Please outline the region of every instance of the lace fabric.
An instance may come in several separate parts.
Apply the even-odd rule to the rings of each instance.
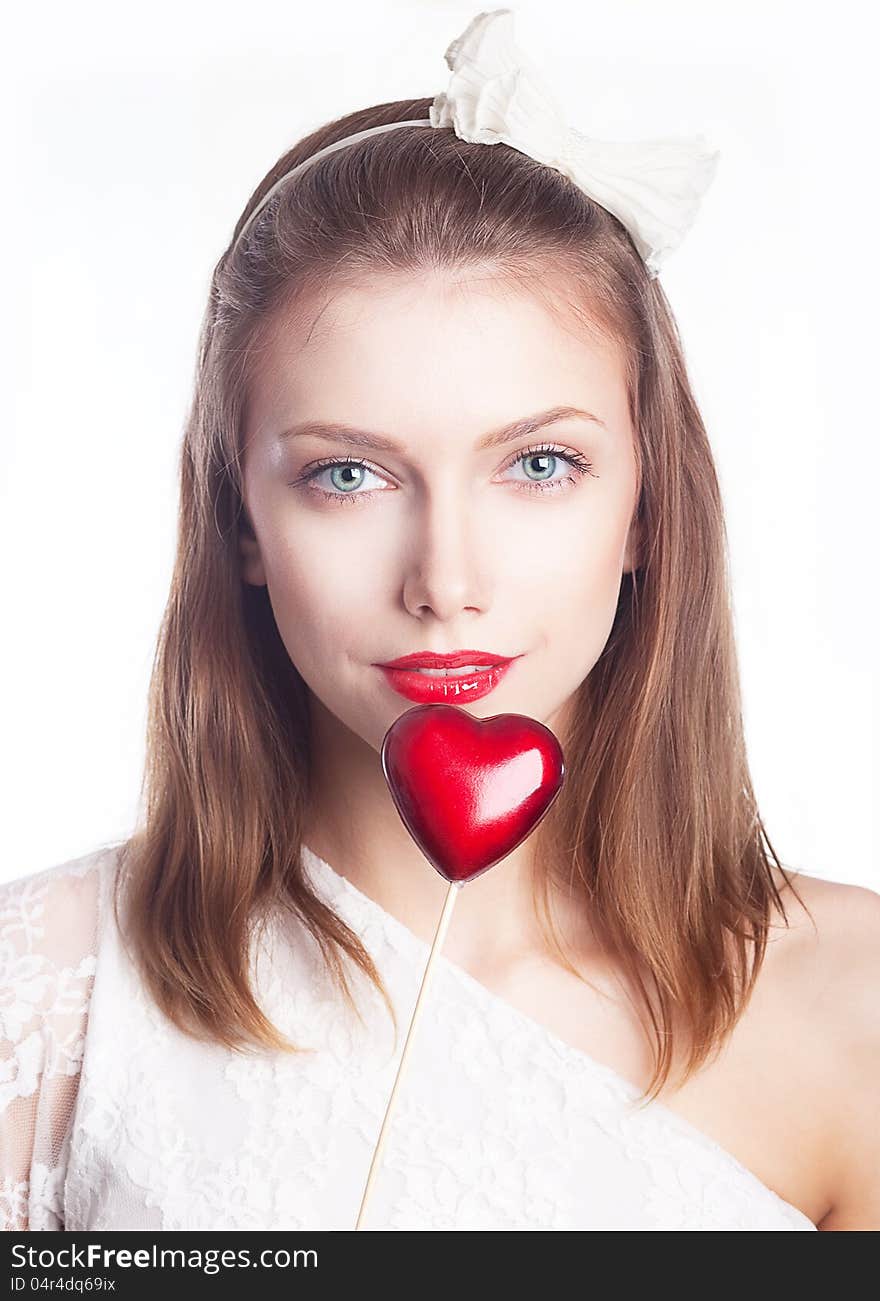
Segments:
[[[63,1228],[63,1185],[87,1027],[89,1003],[97,962],[98,881],[90,857],[0,886],[0,1228],[7,1230],[57,1230]]]
[[[253,982],[267,1014],[303,1051],[294,1055],[234,1051],[191,1039],[171,1026],[149,999],[119,941],[109,902],[117,856],[111,848],[0,887],[0,1227],[9,1230],[352,1229],[430,948],[307,848],[302,858],[316,891],[356,930],[375,960],[395,1004],[401,1031],[395,1052],[390,1019],[377,992],[355,967],[350,978],[364,1022],[343,1002],[308,931],[292,918],[279,916],[251,957]],[[699,1130],[656,1101],[639,1110],[636,1087],[523,1015],[442,956],[438,961],[368,1211],[367,1228],[383,1230],[528,1229],[816,1229],[815,1225]]]

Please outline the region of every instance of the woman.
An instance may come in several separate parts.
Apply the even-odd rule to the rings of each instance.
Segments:
[[[378,757],[384,734],[421,688],[389,662],[464,652],[465,674],[433,689],[477,718],[520,712],[551,726],[564,748],[567,781],[548,815],[525,844],[461,892],[391,1132],[368,1228],[880,1228],[880,1182],[872,1122],[880,1043],[875,1013],[880,896],[782,868],[760,818],[746,763],[718,481],[668,301],[624,224],[558,172],[515,149],[464,143],[452,132],[404,126],[334,151],[262,202],[294,165],[362,129],[427,118],[429,99],[352,112],[300,141],[261,182],[214,272],[182,462],[178,556],[152,683],[143,823],[129,841],[3,887],[5,1080],[2,1159],[5,1228],[352,1228],[446,886],[414,846],[393,806]],[[500,657],[504,673],[475,672]]]

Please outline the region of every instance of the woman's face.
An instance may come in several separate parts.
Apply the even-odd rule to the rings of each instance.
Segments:
[[[378,751],[390,723],[415,703],[397,692],[377,665],[415,652],[473,650],[515,659],[496,687],[478,700],[450,693],[447,700],[482,718],[509,711],[529,715],[561,733],[566,706],[601,654],[612,627],[622,574],[638,563],[631,531],[638,493],[636,455],[621,359],[610,345],[600,345],[573,316],[565,322],[536,295],[491,281],[440,273],[373,280],[367,289],[345,289],[313,303],[273,335],[252,388],[243,468],[246,516],[240,539],[243,578],[253,584],[266,584],[279,633],[325,724],[342,725]],[[486,447],[480,444],[505,427],[562,408],[575,408],[594,417],[568,415]],[[390,445],[374,448],[341,431],[322,437],[315,426],[345,425]]]

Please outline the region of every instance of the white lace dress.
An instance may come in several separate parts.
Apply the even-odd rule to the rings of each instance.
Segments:
[[[298,921],[280,917],[250,963],[262,1006],[284,1034],[313,1051],[296,1055],[236,1051],[192,1040],[170,1025],[145,994],[120,943],[109,901],[117,851],[112,847],[0,886],[0,1228],[8,1230],[352,1230],[429,951],[423,942],[309,850],[302,857],[316,889],[368,946],[394,1002],[402,1029],[393,1057],[391,1020],[377,992],[352,964],[353,984],[367,1027],[349,1010],[324,968],[316,943]],[[808,1217],[775,1193],[719,1145],[657,1101],[638,1111],[636,1086],[551,1034],[442,956],[437,962],[369,1205],[366,1228],[379,1230],[816,1229]]]

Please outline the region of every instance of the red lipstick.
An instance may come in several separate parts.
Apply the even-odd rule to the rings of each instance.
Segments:
[[[404,697],[417,703],[464,703],[484,697],[495,688],[518,656],[506,657],[479,650],[464,650],[451,653],[418,652],[378,665],[394,690]],[[441,670],[471,668],[475,671],[471,673],[420,673],[419,669]]]

